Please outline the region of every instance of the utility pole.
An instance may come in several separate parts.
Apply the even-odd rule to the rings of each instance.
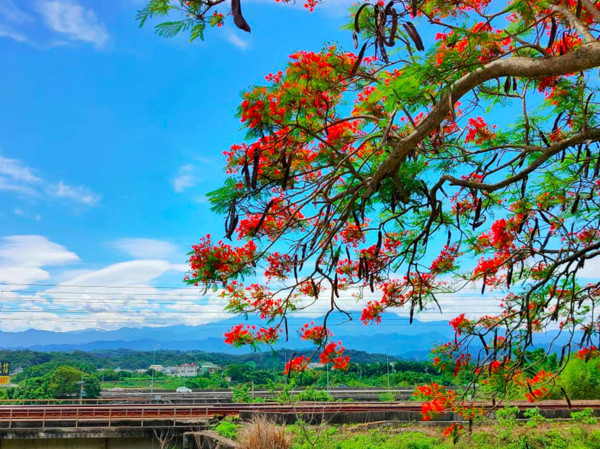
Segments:
[[[155,369],[153,366],[151,376],[151,394],[153,394],[154,384],[154,377]],[[153,352],[153,361],[152,365],[154,366],[155,364],[155,358],[156,348],[160,345],[158,344],[154,347]]]
[[[327,392],[331,391],[330,390],[329,375],[329,363],[326,364],[326,368],[327,376],[326,375],[327,382]]]
[[[80,405],[81,405],[83,401],[84,385],[83,377],[83,373],[81,374],[80,387]]]
[[[387,379],[387,385],[388,391],[390,388],[390,381],[389,362],[389,346],[386,351],[386,361]]]

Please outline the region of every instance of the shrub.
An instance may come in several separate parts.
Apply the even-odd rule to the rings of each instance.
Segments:
[[[298,401],[317,402],[329,402],[334,401],[335,398],[327,392],[322,390],[317,390],[311,387],[307,387],[306,389],[302,391],[297,395],[294,396],[294,400]]]
[[[379,401],[382,402],[391,402],[396,400],[394,393],[390,392],[386,392],[379,395]]]
[[[232,402],[237,403],[257,403],[264,402],[264,398],[253,397],[250,387],[246,384],[241,384],[241,385],[234,387],[233,390]]]
[[[512,428],[516,424],[516,420],[519,409],[515,406],[511,407],[507,406],[503,408],[496,411],[496,418],[500,426],[508,428]]]
[[[237,437],[238,432],[241,426],[240,424],[235,422],[236,420],[230,417],[227,417],[216,426],[215,431],[221,436],[235,440]]]
[[[535,407],[533,408],[528,409],[523,413],[524,417],[528,418],[528,420],[526,424],[531,427],[536,427],[541,423],[547,420],[546,419],[546,418],[541,415],[539,407]]]
[[[586,424],[596,424],[597,420],[594,416],[594,411],[590,408],[586,408],[582,410],[577,412],[571,412],[571,417],[574,421],[579,422]]]

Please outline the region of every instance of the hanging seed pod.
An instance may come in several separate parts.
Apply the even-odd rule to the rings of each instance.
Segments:
[[[270,200],[265,209],[258,223],[254,229],[252,233],[252,235],[256,235],[258,233],[262,226],[265,220],[270,209],[275,202],[272,198],[272,200]]]
[[[504,85],[504,91],[507,96],[510,92],[511,82],[511,77],[509,76],[507,76]]]
[[[361,48],[361,49],[358,55],[357,59],[350,72],[350,77],[354,77],[356,74],[364,57],[365,52],[368,44],[368,42],[365,42]]]
[[[245,185],[246,189],[250,189],[252,187],[251,186],[248,163],[248,157],[247,152],[246,152],[244,160],[244,164],[242,169],[242,173],[244,176]]]
[[[403,26],[406,32],[411,39],[414,43],[418,51],[424,51],[425,49],[423,42],[416,28],[412,22],[404,22]]]
[[[561,111],[556,118],[554,122],[552,131],[553,133],[557,131],[560,120],[562,117],[564,113],[564,111]]]
[[[551,21],[552,22],[549,39],[547,46],[548,49],[550,49],[554,43],[557,31],[557,24],[556,19],[552,16]]]
[[[299,269],[302,270],[305,258],[306,250],[306,244],[303,244],[302,246],[301,261]]]
[[[250,27],[242,15],[241,6],[240,0],[231,0],[231,9],[234,21],[234,23],[238,28],[247,32],[251,31]]]
[[[296,283],[298,284],[298,269],[297,271],[298,263],[298,256],[296,253],[294,256],[294,263],[293,267],[294,271],[294,275]]]
[[[314,296],[315,294],[315,299],[318,299],[319,292],[318,287],[314,280],[314,279],[310,278],[312,279],[310,279],[313,290]]]
[[[338,276],[336,272],[334,279],[333,288],[333,292],[338,299],[340,297],[338,289]]]
[[[252,189],[256,189],[257,185],[258,175],[259,170],[260,156],[259,152],[256,150],[254,151],[253,166],[253,170],[251,184]]]
[[[486,342],[482,334],[478,333],[480,334],[477,334],[482,344],[482,346],[485,351],[486,355],[489,355],[489,350]]]

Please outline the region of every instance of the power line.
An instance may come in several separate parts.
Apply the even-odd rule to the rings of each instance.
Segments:
[[[49,284],[27,283],[2,283],[0,286],[25,286],[48,287],[65,287],[88,288],[107,288],[136,289],[197,289],[200,287],[194,286],[189,287],[181,286],[174,287],[168,286],[134,286],[136,285],[129,286],[125,285],[121,286],[106,286],[91,285],[69,284]]]
[[[0,315],[3,313],[42,313],[55,312],[67,315],[83,315],[87,314],[91,315],[96,314],[114,312],[137,314],[137,313],[163,315],[229,315],[234,318],[237,315],[219,311],[204,311],[200,310],[188,311],[183,310],[171,311],[162,311],[131,309],[99,310],[76,310],[54,309],[33,310],[25,309],[8,309],[3,307],[0,311]],[[437,310],[422,310],[416,314],[421,315],[426,314],[431,315],[453,315],[458,312],[440,312]],[[317,312],[305,310],[299,310],[301,311],[287,312],[287,315],[313,315]],[[468,313],[490,313],[490,310],[469,310]],[[341,312],[335,316],[345,316]]]

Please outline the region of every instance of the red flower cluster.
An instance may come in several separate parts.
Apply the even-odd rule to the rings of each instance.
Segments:
[[[464,328],[468,328],[471,324],[469,320],[465,318],[465,314],[462,314],[449,321],[449,323],[453,328],[456,333],[460,336]]]
[[[360,320],[362,321],[364,325],[367,325],[374,322],[378,324],[381,322],[381,313],[383,313],[385,309],[383,302],[375,301],[369,301],[364,309],[363,309]]]
[[[283,313],[282,300],[275,297],[273,292],[266,286],[257,284],[252,284],[244,288],[244,285],[234,280],[226,286],[221,295],[229,300],[226,310],[237,314],[255,312],[260,313],[261,319],[271,319]]]
[[[297,372],[304,371],[307,367],[310,359],[305,356],[299,356],[291,359],[287,363],[284,369],[284,374],[288,374],[292,372]]]
[[[458,245],[455,244],[450,246],[445,245],[438,257],[433,261],[431,266],[430,271],[435,274],[439,274],[446,273],[453,270],[455,268],[454,263],[458,255]]]
[[[447,388],[434,382],[428,385],[418,386],[414,395],[428,401],[421,403],[421,411],[424,421],[428,421],[443,413],[452,409],[454,405],[455,397],[454,391],[445,389]]]
[[[350,358],[347,356],[342,356],[345,348],[341,346],[341,342],[329,342],[325,347],[323,351],[320,356],[320,360],[321,364],[333,363],[333,369],[347,370]]]
[[[456,439],[460,433],[460,432],[464,430],[464,426],[461,424],[453,423],[448,427],[444,430],[443,435],[444,436],[454,439]]]
[[[529,390],[525,395],[529,402],[534,402],[545,397],[549,390],[546,387],[534,388],[539,383],[543,383],[547,382],[553,378],[554,374],[544,370],[540,370],[532,379],[525,379],[525,383]]]
[[[210,234],[201,238],[199,244],[192,246],[192,253],[189,260],[190,267],[192,273],[184,278],[187,282],[197,285],[201,283],[208,285],[220,284],[224,286],[233,278],[239,274],[247,274],[250,270],[250,266],[256,254],[256,245],[251,241],[247,242],[244,246],[238,248],[234,248],[220,241],[217,245],[213,245]]]
[[[346,226],[340,233],[341,241],[349,245],[354,248],[358,247],[359,243],[364,243],[365,239],[365,235],[361,228],[358,227],[355,223],[349,222]]]
[[[478,117],[474,119],[469,117],[467,129],[467,134],[465,138],[465,142],[475,142],[478,146],[493,139],[496,135],[492,132],[487,124],[482,117]],[[494,124],[493,129],[497,127]]]
[[[266,328],[261,328],[256,331],[256,326],[238,324],[229,331],[224,334],[225,339],[225,343],[238,347],[245,345],[254,345],[258,343],[270,344],[275,343],[278,337],[278,330],[272,327]]]
[[[600,356],[600,351],[595,347],[597,346],[592,345],[592,346],[583,348],[575,354],[575,357],[579,358],[579,359],[587,361],[593,358]]]
[[[333,335],[330,331],[326,329],[322,326],[314,326],[314,322],[311,322],[312,327],[311,328],[307,322],[300,331],[301,335],[301,339],[311,341],[317,345],[321,345],[325,339]]]
[[[293,262],[291,257],[287,254],[282,254],[275,252],[265,258],[269,264],[265,271],[265,277],[270,280],[274,278],[281,280],[285,280],[293,268]]]

